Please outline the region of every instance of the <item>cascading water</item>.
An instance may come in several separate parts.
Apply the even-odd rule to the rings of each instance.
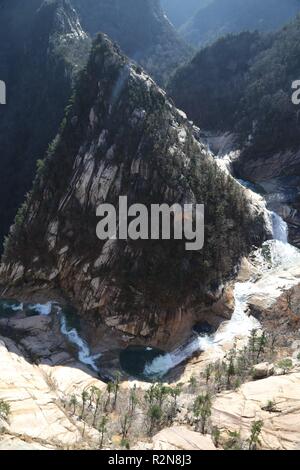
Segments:
[[[150,363],[146,364],[144,371],[144,375],[147,377],[160,377],[164,375],[169,371],[183,362],[194,354],[198,351],[204,351],[213,344],[213,340],[209,335],[201,336],[199,335],[192,340],[181,346],[172,352],[159,356]]]
[[[96,364],[96,360],[102,355],[98,354],[92,356],[87,343],[80,336],[76,328],[68,326],[67,318],[62,309],[56,302],[52,302],[50,301],[44,304],[40,303],[34,304],[26,304],[15,301],[8,301],[2,300],[0,307],[0,315],[2,310],[9,315],[15,314],[19,312],[25,312],[23,311],[32,312],[38,315],[47,316],[55,312],[58,316],[60,321],[61,332],[68,340],[68,341],[76,346],[78,350],[78,357],[79,361],[95,370],[93,371],[99,372],[99,369]]]
[[[29,309],[40,315],[45,316],[47,316],[51,314],[53,302],[48,302],[45,304],[35,304],[29,307]]]
[[[273,232],[273,236],[274,240],[280,241],[287,245],[288,242],[288,228],[287,224],[279,215],[274,212],[271,212],[272,222]]]
[[[290,275],[288,281],[282,277],[282,272],[294,265],[300,264],[300,252],[294,247],[288,244],[288,226],[279,215],[273,212],[269,212],[270,219],[273,233],[273,240],[266,242],[262,248],[255,253],[256,258],[261,262],[261,269],[259,274],[261,279],[258,283],[256,277],[244,283],[236,283],[234,290],[235,306],[234,312],[230,321],[224,322],[216,333],[212,335],[202,335],[192,339],[172,352],[159,356],[150,363],[145,366],[144,374],[149,377],[162,377],[169,371],[192,356],[194,353],[204,351],[210,348],[216,349],[221,348],[224,343],[234,340],[237,337],[248,337],[253,329],[259,329],[261,324],[253,317],[246,314],[249,295],[256,294],[269,297],[284,287],[287,288],[295,284],[298,280]]]
[[[79,361],[85,364],[93,369],[94,371],[99,372],[99,368],[96,364],[96,360],[101,356],[101,354],[91,355],[90,349],[88,345],[79,335],[75,328],[69,328],[67,324],[67,319],[63,313],[61,308],[59,308],[58,313],[60,317],[61,329],[61,333],[66,336],[69,342],[75,345],[78,349],[78,357]]]
[[[273,239],[265,243],[262,248],[258,250],[253,254],[260,266],[259,276],[255,277],[244,283],[236,283],[234,289],[235,309],[230,321],[223,323],[216,333],[194,335],[191,339],[170,353],[162,354],[146,364],[143,375],[151,379],[164,376],[169,371],[197,353],[211,349],[222,352],[222,347],[226,342],[231,341],[238,337],[247,337],[253,329],[259,329],[260,325],[257,320],[246,313],[249,296],[253,294],[269,298],[278,294],[283,287],[287,289],[298,282],[298,278],[289,274],[287,278],[282,275],[283,271],[287,270],[294,266],[300,265],[300,251],[288,244],[288,226],[279,215],[273,212],[268,212],[270,224],[273,234]],[[27,309],[41,315],[50,315],[55,307],[60,320],[61,332],[69,341],[78,348],[78,360],[88,366],[95,371],[100,372],[96,362],[101,355],[92,355],[88,344],[80,336],[76,328],[68,326],[67,317],[57,303],[48,302],[44,304],[27,304]],[[22,303],[4,302],[1,308],[16,312],[21,311],[26,307]],[[245,186],[249,187],[245,182],[239,181]]]
[[[96,360],[102,355],[99,354],[95,355],[91,355],[89,347],[85,340],[81,338],[76,328],[68,326],[67,318],[63,312],[62,308],[55,302],[48,302],[44,304],[35,304],[28,306],[29,310],[33,311],[38,314],[43,316],[47,316],[52,313],[54,308],[60,320],[61,332],[68,340],[72,344],[76,346],[78,350],[78,360],[82,363],[92,368],[94,371],[99,372],[99,369],[96,364]],[[21,304],[22,308],[23,310],[23,304]],[[16,310],[18,308],[12,307]]]

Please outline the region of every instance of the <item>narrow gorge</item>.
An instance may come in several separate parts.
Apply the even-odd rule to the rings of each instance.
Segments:
[[[221,3],[228,16],[235,1],[216,0],[188,3],[153,0],[27,0],[26,9],[20,0],[0,1],[0,74],[7,83],[7,103],[0,108],[0,179],[3,183],[0,205],[0,238],[5,236],[0,271],[0,450],[104,450],[109,451],[300,450],[300,335],[299,164],[299,111],[289,99],[290,81],[300,69],[297,59],[300,30],[299,16],[282,29],[277,10],[264,22],[268,10],[251,1],[251,25],[259,24],[262,33],[247,31],[239,19],[238,31],[196,51],[183,38],[200,35],[213,39],[224,29],[219,15],[212,14],[213,29],[196,31],[196,23]],[[182,233],[187,222],[195,230],[199,205],[204,206],[204,246],[190,251],[185,243],[193,238],[179,236],[175,226],[179,219]],[[97,225],[110,206],[114,209],[115,227],[104,240],[98,235]],[[120,202],[125,195],[132,212],[126,210],[126,223],[135,221],[137,237],[121,236],[123,218]],[[164,236],[163,208],[193,208],[188,212],[169,211],[169,227],[174,221],[174,233]],[[296,14],[300,5],[292,0],[279,11],[288,19]],[[151,227],[152,205],[161,208],[162,227]],[[148,217],[133,219],[142,204]],[[207,39],[192,39],[195,47]]]

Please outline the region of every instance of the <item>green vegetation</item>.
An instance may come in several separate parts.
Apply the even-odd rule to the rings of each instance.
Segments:
[[[120,384],[120,378],[121,376],[119,372],[118,371],[115,375],[115,378],[113,384],[114,396],[114,400],[113,407],[115,408],[116,406],[118,395]]]
[[[207,386],[212,393],[217,393],[223,390],[236,389],[243,383],[252,379],[252,374],[253,366],[261,362],[266,361],[272,362],[276,356],[274,349],[274,337],[275,336],[254,330],[251,333],[248,344],[241,349],[237,349],[235,346],[229,351],[224,359],[209,365],[209,373],[207,376],[207,367],[203,377]]]
[[[279,412],[276,406],[276,402],[273,400],[268,400],[267,404],[263,407],[262,408],[263,410],[268,412],[271,413],[277,413]]]
[[[200,427],[202,434],[205,434],[207,429],[206,430],[207,422],[208,420],[211,415],[211,407],[212,405],[211,398],[207,392],[206,394],[198,395],[194,402],[193,408],[193,412],[196,419],[200,419]]]
[[[120,436],[120,447],[130,448],[131,442],[138,438],[151,436],[160,429],[173,423],[181,407],[178,400],[182,392],[182,385],[171,387],[158,383],[153,384],[145,392],[135,387],[125,391],[120,388],[120,376],[116,373],[114,382],[108,382],[105,392],[95,386],[83,391],[79,394],[74,394],[66,401],[64,406],[72,419],[76,419],[82,423],[82,437],[88,439],[87,431],[87,425],[99,431],[99,448],[102,449],[107,439],[111,439],[112,434]]]
[[[82,390],[81,399],[82,399],[81,410],[80,419],[82,420],[84,417],[85,412],[86,408],[86,404],[89,396],[88,392],[85,389],[83,392]]]
[[[259,445],[261,444],[260,437],[263,426],[263,421],[259,420],[254,422],[251,427],[251,434],[249,440],[248,439],[249,445],[249,450],[256,450]]]
[[[198,9],[194,15],[180,28],[180,32],[186,40],[199,47],[209,44],[228,33],[237,33],[243,31],[261,31],[266,32],[279,29],[283,25],[294,17],[300,9],[300,5],[294,0],[263,0],[200,0]]]
[[[211,432],[211,434],[214,444],[216,447],[217,449],[220,445],[221,436],[221,432],[220,430],[217,426],[213,426]]]
[[[222,38],[212,45],[199,51],[190,63],[179,69],[169,83],[168,90],[178,106],[186,112],[191,119],[202,129],[227,131],[232,129],[239,120],[236,114],[245,93],[245,86],[246,74],[254,57],[267,47],[268,39],[262,39],[258,33],[243,32],[236,36],[232,35]]]
[[[128,4],[122,0],[88,0],[72,0],[77,11],[84,29],[94,38],[99,31],[106,34],[119,45],[126,55],[138,61],[141,66],[159,83],[163,85],[177,67],[185,62],[191,55],[191,48],[182,40],[173,27],[165,18],[158,2],[150,0],[131,0]]]
[[[0,22],[0,74],[6,78],[12,91],[9,104],[0,116],[0,137],[1,159],[0,184],[1,189],[0,206],[1,217],[0,244],[9,231],[18,208],[22,203],[25,195],[31,188],[36,169],[36,161],[45,154],[49,142],[55,137],[62,119],[64,109],[72,90],[74,76],[87,57],[88,39],[69,33],[77,20],[67,2],[40,2],[36,0],[23,2],[2,2]]]
[[[181,0],[161,0],[161,4],[168,17],[177,28],[184,24],[188,20],[196,13],[201,9],[213,1],[211,0],[185,0],[184,2]]]
[[[193,374],[189,380],[189,385],[191,393],[194,393],[196,391],[198,384],[198,382],[195,376]]]
[[[286,358],[284,359],[280,359],[282,360],[278,361],[276,365],[281,369],[282,369],[284,374],[288,373],[291,369],[293,366],[293,362],[290,358]]]
[[[224,450],[234,450],[239,451],[237,450],[242,450],[243,446],[243,443],[240,432],[238,431],[228,431],[228,435],[224,443]]]
[[[193,295],[194,303],[210,302],[206,295],[207,291],[216,292],[219,286],[232,276],[235,268],[242,256],[248,254],[254,244],[258,245],[266,238],[263,215],[257,215],[250,206],[249,200],[234,179],[221,171],[215,161],[206,154],[193,137],[193,129],[182,121],[176,110],[171,107],[165,95],[154,85],[148,89],[143,80],[133,79],[129,72],[128,63],[117,47],[101,34],[94,42],[89,62],[79,75],[74,94],[65,116],[66,120],[60,134],[49,148],[42,178],[35,186],[30,199],[29,210],[34,214],[29,223],[23,223],[21,233],[11,235],[5,254],[11,263],[15,260],[26,266],[28,272],[33,259],[39,258],[40,268],[58,262],[49,251],[46,235],[50,220],[61,219],[56,244],[68,244],[72,249],[72,254],[80,259],[93,257],[96,252],[89,247],[95,247],[100,253],[104,245],[95,236],[96,221],[94,205],[91,201],[84,207],[79,204],[75,186],[71,188],[66,199],[66,192],[74,175],[74,156],[98,139],[105,125],[108,140],[102,147],[94,146],[93,160],[96,166],[102,162],[116,168],[122,168],[120,187],[116,188],[113,180],[106,202],[116,204],[119,191],[147,205],[158,202],[174,203],[182,200],[182,195],[188,195],[197,202],[205,205],[205,249],[195,252],[186,252],[184,240],[133,242],[129,240],[113,263],[106,269],[101,268],[97,274],[102,278],[113,275],[120,290],[120,305],[115,307],[134,314],[142,308],[152,308],[154,299],[158,308],[177,308]],[[132,174],[133,155],[142,155],[142,160],[149,173],[148,179]],[[175,119],[184,128],[186,135],[185,143],[179,145],[177,130],[169,124]],[[132,125],[133,116],[137,109],[145,110],[144,118]],[[89,118],[92,107],[97,115],[95,128],[91,129]],[[110,100],[121,81],[122,86],[113,105]],[[112,143],[117,150],[108,163],[107,156]],[[142,185],[136,185],[136,178],[144,180]],[[37,270],[36,264],[30,272],[29,277]],[[38,211],[32,210],[39,203]],[[67,204],[60,206],[63,199]],[[142,293],[136,298],[136,291]],[[78,304],[83,301],[79,295]],[[98,90],[101,81],[101,94]]]
[[[300,143],[299,121],[298,117],[299,109],[291,101],[292,92],[291,85],[300,75],[300,44],[298,39],[300,32],[300,16],[278,32],[267,35],[247,32],[222,38],[212,45],[201,50],[189,64],[178,70],[169,85],[169,91],[179,106],[203,129],[236,132],[239,137],[240,145],[245,148],[243,159],[260,156],[266,157],[281,150],[298,148]]]
[[[10,404],[5,401],[1,399],[0,402],[0,419],[8,422],[11,411]]]
[[[172,423],[176,416],[177,412],[177,400],[180,395],[182,390],[180,385],[173,387],[171,387],[158,383],[152,385],[146,392],[144,397],[145,401],[148,432],[150,436],[160,427]],[[174,399],[170,402],[169,397]]]
[[[108,417],[106,416],[102,416],[100,420],[100,421],[99,425],[98,430],[100,434],[100,441],[99,446],[101,450],[103,447],[105,434],[107,433],[107,427]]]
[[[99,442],[96,448],[122,448],[129,449],[139,441],[149,442],[152,436],[163,429],[179,423],[194,428],[197,432],[210,435],[216,447],[228,450],[256,450],[262,447],[262,433],[264,424],[262,420],[256,419],[250,422],[249,432],[246,432],[247,427],[241,423],[240,429],[228,429],[222,427],[222,422],[217,423],[214,406],[214,401],[220,392],[227,390],[233,390],[242,384],[252,380],[252,367],[260,361],[276,362],[276,358],[279,353],[274,336],[261,331],[253,330],[246,345],[240,349],[235,346],[227,352],[223,359],[205,366],[199,376],[191,376],[190,381],[184,384],[180,383],[171,386],[160,382],[150,384],[145,391],[135,385],[131,387],[122,387],[121,382],[122,378],[118,373],[114,373],[114,379],[101,389],[93,386],[79,393],[71,395],[66,401],[64,407],[72,420],[79,423],[82,431],[82,436],[88,443],[90,438],[88,431],[91,427],[99,431]],[[270,413],[281,413],[272,395],[265,405],[260,408],[264,411]]]

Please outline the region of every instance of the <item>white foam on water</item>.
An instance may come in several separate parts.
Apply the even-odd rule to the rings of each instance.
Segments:
[[[79,361],[91,367],[94,371],[98,372],[99,370],[95,362],[102,354],[91,355],[89,347],[87,343],[80,336],[75,328],[68,328],[66,318],[61,309],[56,302],[50,301],[44,304],[39,303],[28,306],[28,309],[42,316],[49,316],[52,312],[52,307],[55,305],[57,308],[57,312],[60,316],[61,328],[61,333],[68,338],[69,342],[77,346],[78,350],[78,357]],[[4,303],[2,307],[16,311],[20,311],[24,310],[24,304],[20,303],[12,304]]]
[[[23,303],[19,303],[21,304],[8,305],[10,304],[5,304],[5,308],[8,308],[14,311],[21,311],[25,308],[24,307]]]
[[[198,336],[193,338],[193,340],[178,348],[172,352],[161,355],[157,357],[150,363],[146,364],[144,371],[145,375],[150,377],[153,376],[164,376],[167,372],[183,362],[187,359],[191,357],[198,351],[202,351],[211,346],[212,344],[212,340],[208,335],[202,336]]]
[[[61,327],[61,333],[66,336],[69,342],[77,346],[78,350],[78,357],[79,361],[87,365],[97,372],[100,371],[95,362],[102,354],[92,355],[91,354],[89,347],[86,341],[81,338],[75,328],[68,328],[66,318],[60,309],[59,315],[60,313]]]
[[[232,317],[228,322],[224,322],[219,329],[213,336],[213,344],[220,347],[222,344],[233,340],[238,337],[247,337],[253,329],[260,329],[260,324],[254,317],[246,315],[245,311],[246,311],[248,299],[250,295],[254,292],[253,285],[250,281],[243,283],[236,283],[234,290],[235,308]]]
[[[10,304],[10,303],[3,301],[0,300],[1,306],[2,308],[6,310],[10,310],[15,312],[20,311],[22,311],[24,307],[23,304],[23,303]]]
[[[225,343],[233,340],[238,337],[243,338],[248,338],[254,329],[260,329],[260,324],[254,317],[247,315],[247,309],[249,297],[254,294],[263,296],[268,299],[272,294],[276,297],[282,288],[287,288],[293,285],[298,281],[297,277],[289,276],[287,279],[282,276],[282,271],[291,267],[300,265],[300,251],[294,247],[288,244],[288,226],[279,215],[269,212],[272,223],[274,240],[266,242],[261,249],[256,252],[257,259],[261,259],[261,269],[259,282],[256,277],[244,283],[237,282],[234,289],[235,307],[234,312],[230,320],[222,324],[215,334],[209,335],[194,337],[186,344],[169,353],[159,356],[145,366],[144,372],[146,376],[152,376],[161,377],[172,369],[192,356],[195,352],[202,352],[212,348],[220,348]],[[268,255],[268,260],[263,259]]]
[[[47,316],[51,314],[53,305],[56,305],[58,313],[60,317],[61,327],[61,333],[66,336],[69,342],[75,345],[78,349],[78,358],[80,362],[87,365],[97,372],[100,371],[95,362],[101,355],[99,354],[95,355],[91,355],[89,347],[87,343],[80,336],[75,328],[68,328],[66,318],[61,309],[55,302],[50,302],[43,304],[36,304],[29,307],[29,309],[36,312],[40,315]]]
[[[61,309],[57,304],[52,302],[49,302],[45,304],[36,304],[29,307],[31,311],[32,310],[36,312],[40,315],[47,316],[51,314],[53,305],[56,305],[58,313],[60,317],[61,327],[61,333],[68,338],[69,342],[77,346],[78,350],[78,357],[79,361],[91,367],[93,370],[98,372],[99,370],[95,362],[101,355],[99,354],[95,355],[91,355],[89,347],[87,343],[80,336],[75,328],[68,328],[66,318]]]
[[[39,315],[46,316],[50,315],[52,310],[52,302],[48,302],[44,304],[40,304],[40,303],[30,306],[29,309],[39,314]]]
[[[275,212],[271,212],[272,219],[273,235],[274,240],[277,240],[283,242],[284,244],[288,244],[288,226],[286,222],[277,214]]]

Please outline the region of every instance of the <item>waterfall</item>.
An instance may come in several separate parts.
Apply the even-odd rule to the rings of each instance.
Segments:
[[[288,242],[288,226],[286,222],[277,214],[275,212],[271,212],[272,223],[273,231],[273,236],[274,240],[277,240],[282,242],[285,244],[289,243]]]
[[[259,322],[253,317],[246,315],[247,300],[253,285],[250,281],[245,283],[236,283],[234,291],[235,307],[231,320],[223,323],[217,332],[211,335],[201,335],[194,337],[189,341],[172,352],[157,357],[150,363],[145,366],[144,374],[149,377],[161,377],[175,367],[191,357],[198,352],[203,352],[212,348],[216,351],[221,347],[223,343],[234,340],[237,336],[242,337],[247,337],[253,329],[260,329]]]
[[[78,349],[78,357],[79,361],[87,365],[92,368],[95,372],[99,372],[99,368],[97,366],[95,361],[101,356],[101,354],[91,355],[91,353],[88,345],[79,335],[75,328],[68,328],[66,318],[61,309],[59,307],[59,312],[61,324],[61,333],[66,336],[69,342],[75,345]]]
[[[102,355],[101,354],[93,355],[92,356],[88,345],[81,337],[75,328],[69,328],[67,324],[67,319],[63,312],[61,307],[55,302],[50,301],[44,304],[41,303],[33,304],[14,303],[10,304],[8,302],[4,302],[2,306],[5,309],[9,309],[14,312],[22,311],[26,308],[31,311],[37,314],[42,316],[46,316],[50,315],[55,312],[59,316],[60,322],[61,332],[68,340],[68,341],[76,346],[78,350],[78,360],[84,364],[92,368],[94,371],[99,372],[99,368],[97,366],[95,361]],[[53,306],[55,309],[54,311]]]
[[[273,240],[266,242],[261,249],[257,250],[254,254],[256,258],[261,266],[261,282],[257,282],[256,277],[244,283],[236,283],[234,288],[235,308],[231,319],[221,325],[217,332],[211,335],[201,335],[191,338],[188,342],[169,353],[159,356],[145,366],[144,374],[149,377],[162,377],[169,371],[192,356],[195,352],[202,352],[211,348],[222,351],[221,347],[225,343],[233,340],[237,337],[248,337],[253,329],[260,329],[260,324],[256,319],[246,314],[249,295],[254,294],[262,295],[267,298],[273,295],[279,295],[280,289],[284,288],[288,288],[298,282],[297,278],[290,276],[288,280],[282,276],[282,270],[287,269],[294,265],[300,264],[300,251],[294,247],[288,244],[288,226],[279,215],[273,212],[269,212],[270,220],[272,224],[273,234]]]
[[[145,376],[150,377],[160,377],[164,375],[169,371],[186,360],[191,357],[198,351],[203,351],[213,344],[212,339],[208,335],[202,336],[199,335],[178,348],[172,352],[157,357],[150,363],[146,364],[144,371]]]

